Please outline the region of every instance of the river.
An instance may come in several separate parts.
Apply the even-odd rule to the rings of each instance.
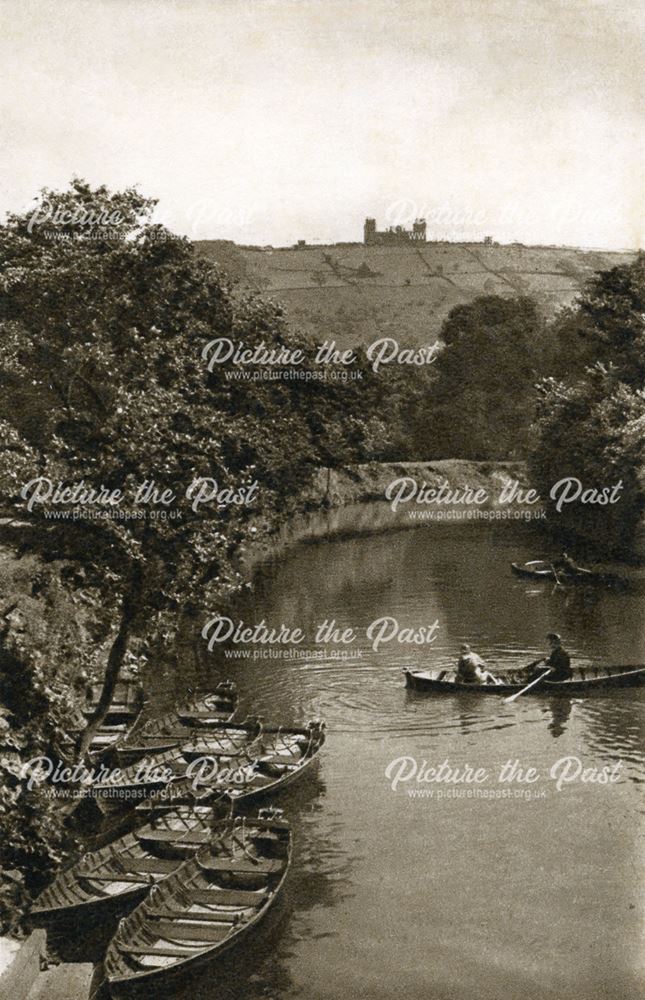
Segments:
[[[545,633],[556,629],[577,661],[645,662],[645,585],[637,583],[629,593],[566,591],[514,579],[508,563],[541,555],[526,528],[431,524],[416,529],[299,545],[263,568],[235,614],[249,624],[300,627],[308,638],[299,645],[313,654],[302,659],[230,659],[193,634],[183,647],[180,672],[158,673],[154,695],[164,707],[185,694],[186,687],[207,688],[226,675],[238,683],[244,712],[261,711],[269,722],[298,723],[319,715],[327,721],[327,741],[316,770],[279,797],[294,826],[295,856],[283,902],[249,946],[163,996],[180,1000],[341,1000],[516,1000],[636,1000],[643,927],[642,866],[645,688],[570,699],[532,695],[507,706],[498,698],[424,696],[405,691],[401,668],[454,663],[460,642],[467,641],[495,667],[518,666],[545,652]],[[482,769],[486,780],[479,785],[391,781],[398,758],[407,758],[406,773],[421,765]],[[426,646],[388,641],[375,651],[365,637],[370,623],[384,616],[394,617],[401,628],[438,624],[434,641]],[[558,791],[550,770],[567,756],[614,778],[605,784],[572,780]],[[326,619],[357,633],[343,660],[337,646],[312,643],[316,628]],[[534,772],[535,781],[499,784],[499,770],[508,760]]]

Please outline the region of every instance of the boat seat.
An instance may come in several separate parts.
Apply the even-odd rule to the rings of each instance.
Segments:
[[[199,940],[209,942],[222,940],[230,935],[234,920],[224,918],[217,924],[204,924],[200,926],[192,923],[182,924],[178,921],[184,920],[183,916],[179,915],[177,920],[163,920],[155,921],[154,929],[155,933],[167,939],[173,943],[179,943],[183,940]]]
[[[192,956],[195,952],[187,947],[183,949],[166,947],[162,948],[152,948],[154,947],[143,948],[129,947],[117,942],[117,947],[120,952],[127,955],[138,956],[151,956],[184,958]]]
[[[146,919],[154,918],[155,919],[177,921],[215,923],[230,923],[238,911],[234,912],[230,911],[211,911],[205,910],[197,912],[193,911],[174,911],[161,909],[157,910],[146,909]]]
[[[183,740],[190,736],[194,733],[188,726],[179,731],[172,731],[148,733],[135,733],[128,742],[122,744],[127,747],[157,742],[162,743]]]
[[[156,830],[153,828],[135,833],[139,841],[150,841],[162,843],[173,843],[179,841],[183,843],[205,844],[210,842],[212,836],[209,830],[193,830],[185,828],[174,830]]]
[[[184,895],[187,899],[189,905],[209,905],[215,901],[223,905],[245,906],[254,905],[266,895],[265,889],[261,889],[257,892],[252,890],[224,889],[218,888],[201,890],[197,889],[184,891]],[[266,887],[268,880],[266,876],[260,876]]]
[[[205,870],[215,872],[254,873],[274,873],[282,871],[285,866],[285,860],[261,858],[257,862],[251,861],[248,857],[226,858],[218,858],[199,859],[200,866]]]
[[[192,731],[186,728],[183,732],[179,733],[166,732],[144,733],[135,733],[127,740],[123,742],[122,746],[128,749],[138,746],[142,746],[156,743],[173,742],[185,739]]]
[[[220,721],[227,721],[219,717],[229,713],[227,708],[221,709],[216,708],[210,711],[204,712],[181,712],[178,716],[179,720],[194,721],[192,720],[203,721],[211,720],[215,722]]]
[[[107,873],[103,874],[79,870],[76,874],[77,878],[101,882],[128,882],[142,884],[148,884],[148,878],[142,873],[139,878],[135,875]],[[177,863],[181,863],[179,860]]]
[[[133,858],[131,859],[119,859],[119,863],[123,868],[125,872],[130,872],[135,873],[139,872],[164,873],[169,873],[175,870],[182,861],[175,859],[141,858]]]
[[[284,755],[266,756],[263,755],[257,759],[259,764],[283,765],[294,766],[300,762],[301,758],[295,758],[291,755]]]
[[[244,907],[249,906],[254,906],[268,898],[268,894],[263,890],[256,891],[246,890],[214,889],[212,890],[195,890],[185,892],[189,905],[219,905]]]
[[[220,745],[215,745],[207,740],[204,746],[195,743],[187,744],[182,747],[182,754],[194,756],[194,755],[224,757],[238,757],[247,755],[250,748],[247,744],[241,745],[236,744]]]

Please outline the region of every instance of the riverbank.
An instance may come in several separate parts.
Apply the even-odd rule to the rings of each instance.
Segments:
[[[258,564],[301,541],[416,526],[402,507],[394,513],[386,500],[386,490],[392,482],[406,478],[437,490],[445,482],[452,491],[485,491],[490,499],[479,506],[484,510],[492,510],[505,480],[516,480],[524,490],[528,485],[523,463],[449,461],[370,463],[337,469],[319,469],[283,516],[266,516],[260,511],[249,521],[243,545],[233,559],[241,587],[248,582]],[[48,679],[64,686],[97,674],[109,648],[115,609],[102,607],[81,571],[66,559],[44,563],[34,555],[19,556],[8,546],[0,547],[0,585],[3,595],[0,617],[0,676],[20,662],[43,666]],[[16,521],[13,529],[4,524],[4,538],[11,531],[19,544],[22,533],[35,530],[30,523]],[[219,596],[225,604],[232,597],[229,580]],[[454,509],[454,505],[441,504],[443,511]]]
[[[298,542],[417,526],[402,504],[395,513],[386,501],[386,490],[392,482],[406,478],[436,490],[445,482],[451,491],[485,491],[489,498],[479,509],[490,511],[497,506],[496,501],[505,481],[515,480],[523,490],[529,486],[523,462],[476,462],[464,460],[444,460],[432,462],[377,462],[317,471],[283,516],[266,516],[260,511],[250,519],[240,552],[232,558],[241,587],[250,580],[256,566]],[[110,646],[114,609],[102,607],[80,570],[68,561],[56,560],[46,564],[35,556],[18,557],[10,547],[0,545],[0,586],[4,597],[0,610],[0,678],[3,665],[24,661],[43,665],[49,678],[66,685],[96,673]],[[5,539],[10,532],[20,543],[21,533],[35,530],[30,523],[16,521],[13,528],[3,525]],[[219,596],[224,604],[232,598],[229,580]],[[454,509],[455,505],[441,504],[443,511]]]
[[[338,469],[320,469],[284,511],[271,515],[259,511],[245,523],[243,539],[224,564],[211,606],[223,614],[233,605],[260,565],[280,556],[299,543],[396,531],[451,519],[490,524],[496,519],[528,513],[539,516],[541,506],[500,503],[500,495],[509,481],[525,492],[529,485],[523,463],[447,461],[371,463]],[[4,595],[0,613],[0,741],[10,765],[0,776],[9,796],[24,755],[43,751],[43,730],[21,720],[20,709],[38,699],[43,721],[55,711],[59,730],[70,731],[68,707],[80,699],[89,678],[100,679],[113,637],[119,608],[104,606],[73,562],[55,560],[46,564],[31,554],[20,558],[13,549],[0,548],[0,586]],[[28,903],[25,895],[37,890],[67,850],[65,833],[48,800],[38,804],[45,821],[36,828],[27,830],[16,809],[11,809],[1,825],[5,846],[0,865],[20,876],[0,888],[0,923],[7,932],[18,926],[15,919]],[[142,662],[146,652],[155,669],[163,660],[172,668],[167,648],[155,652],[148,649],[143,635],[130,641],[129,662]],[[452,503],[417,504],[404,499],[414,491],[442,489],[463,499]],[[38,865],[22,859],[22,846],[16,854],[15,844],[40,844]],[[17,542],[22,531],[34,531],[34,525],[17,523],[14,530]],[[473,504],[462,500],[476,495],[485,499]]]
[[[9,797],[23,761],[59,739],[49,722],[54,713],[59,732],[69,732],[74,702],[79,703],[89,678],[101,679],[120,609],[104,605],[85,578],[82,570],[71,562],[54,560],[46,564],[33,555],[19,557],[13,548],[0,549],[0,585],[4,594],[0,617],[0,732],[9,766],[0,777]],[[227,609],[253,576],[257,566],[300,542],[386,531],[417,526],[404,509],[394,511],[385,499],[389,484],[401,479],[435,490],[445,484],[451,491],[483,491],[489,497],[478,509],[494,512],[501,487],[510,479],[527,488],[526,471],[520,463],[443,461],[423,463],[372,463],[334,470],[320,469],[284,512],[268,515],[259,511],[245,524],[243,539],[225,559],[219,554],[220,582],[210,594],[221,612]],[[31,893],[38,891],[67,851],[64,823],[53,811],[52,803],[42,798],[27,827],[16,802],[1,825],[5,849],[0,859],[1,867],[18,873],[18,879],[0,885],[0,921],[5,931],[14,929]],[[155,665],[168,657],[168,649],[150,650],[143,635],[130,642],[130,662],[141,661],[145,653]],[[22,533],[37,530],[33,524],[17,522],[14,527],[4,524],[4,538],[9,532],[19,543]],[[26,858],[22,845],[39,845],[37,863]],[[45,822],[39,826],[33,817],[42,812]],[[456,505],[441,505],[445,514]],[[30,708],[36,704],[36,725]]]
[[[446,483],[451,491],[484,491],[489,498],[477,508],[489,512],[499,507],[498,499],[505,482],[513,479],[523,491],[529,488],[525,464],[521,462],[479,462],[464,460],[442,460],[430,462],[375,462],[336,469],[321,469],[315,474],[307,488],[302,491],[293,514],[273,530],[257,530],[257,540],[248,548],[241,563],[242,574],[248,579],[259,564],[297,543],[417,527],[420,521],[409,516],[410,510],[402,503],[395,512],[386,498],[386,491],[395,481],[407,479],[436,490]],[[453,511],[461,505],[441,504],[442,512]],[[537,504],[532,508],[538,513],[542,506]]]

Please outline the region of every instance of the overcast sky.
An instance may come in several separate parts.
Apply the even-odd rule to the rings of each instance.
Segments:
[[[73,174],[117,188],[137,184],[144,193],[160,198],[158,217],[176,231],[198,238],[229,238],[239,242],[284,245],[301,238],[326,241],[361,239],[364,216],[375,216],[380,227],[426,215],[429,237],[480,238],[615,248],[643,246],[645,234],[644,108],[645,0],[0,0],[1,135],[0,212],[24,208],[42,186],[65,187]]]

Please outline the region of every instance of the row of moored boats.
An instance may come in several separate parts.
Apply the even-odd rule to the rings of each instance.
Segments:
[[[315,761],[325,739],[325,724],[316,719],[304,727],[265,726],[261,716],[233,722],[239,702],[234,684],[225,681],[206,697],[181,706],[168,715],[140,724],[142,701],[133,685],[123,684],[90,751],[94,764],[105,763],[87,797],[111,820],[122,818],[129,831],[76,861],[39,896],[32,909],[32,923],[58,931],[115,919],[127,910],[108,946],[103,968],[113,996],[152,995],[162,979],[180,976],[233,947],[252,930],[275,901],[285,880],[291,858],[291,829],[281,809],[266,805],[253,814],[239,808],[274,793],[300,777]]]

